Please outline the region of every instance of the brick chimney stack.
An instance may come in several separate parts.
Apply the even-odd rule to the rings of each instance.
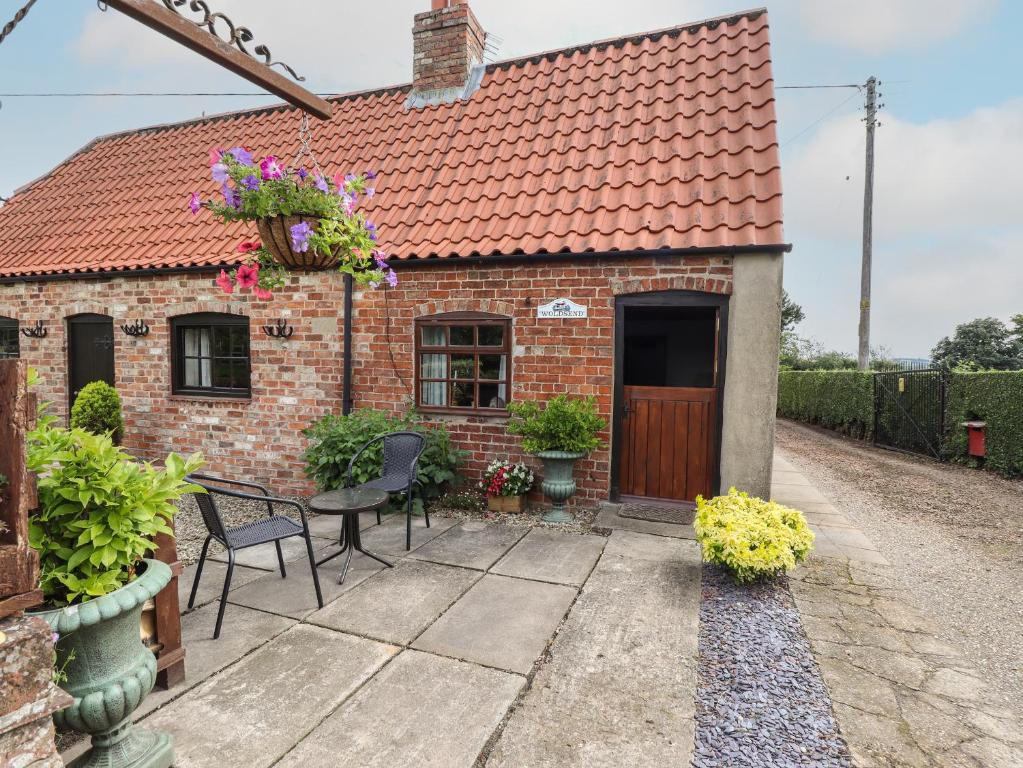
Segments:
[[[414,40],[413,91],[422,103],[449,101],[462,97],[467,88],[474,65],[482,63],[486,36],[479,22],[469,7],[468,0],[431,0],[432,6],[430,11],[417,14],[414,18],[413,36]]]

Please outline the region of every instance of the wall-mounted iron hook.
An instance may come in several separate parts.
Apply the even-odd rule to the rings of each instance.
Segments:
[[[120,326],[122,331],[127,335],[134,337],[143,337],[149,334],[150,328],[143,320],[136,320],[132,325],[125,324]]]
[[[20,332],[27,337],[36,338],[45,338],[47,335],[47,330],[43,327],[43,322],[40,320],[36,322],[34,327],[22,328]]]
[[[268,336],[272,338],[288,339],[293,335],[294,331],[293,326],[287,324],[285,320],[282,318],[277,320],[275,326],[262,326],[264,333]]]

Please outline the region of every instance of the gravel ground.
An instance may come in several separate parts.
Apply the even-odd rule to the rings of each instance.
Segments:
[[[734,768],[741,765],[751,768],[852,768],[852,762],[831,710],[831,703],[785,580],[739,587],[716,566],[703,566],[700,617],[694,768]]]
[[[1023,713],[1023,553],[1023,483],[981,471],[884,450],[800,424],[779,420],[776,439],[794,464],[842,512],[880,547],[881,552],[894,566],[893,572],[915,603],[940,624],[942,639],[959,646],[979,669],[1003,705]]]

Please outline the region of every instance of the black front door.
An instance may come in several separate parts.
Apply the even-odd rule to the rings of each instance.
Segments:
[[[94,381],[103,381],[114,386],[114,344],[113,319],[109,316],[94,314],[83,314],[68,318],[68,329],[69,407],[72,406],[79,392],[85,385]]]

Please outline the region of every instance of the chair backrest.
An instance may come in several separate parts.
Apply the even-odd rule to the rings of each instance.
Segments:
[[[216,505],[215,496],[219,489],[214,486],[211,486],[192,477],[188,477],[187,480],[206,489],[208,493],[196,493],[190,494],[195,500],[202,516],[203,521],[209,533],[215,538],[222,542],[226,541],[226,530]]]
[[[383,467],[382,476],[391,476],[396,475],[407,477],[410,481],[414,479],[418,460],[425,448],[426,439],[422,434],[414,432],[394,432],[383,436]]]

